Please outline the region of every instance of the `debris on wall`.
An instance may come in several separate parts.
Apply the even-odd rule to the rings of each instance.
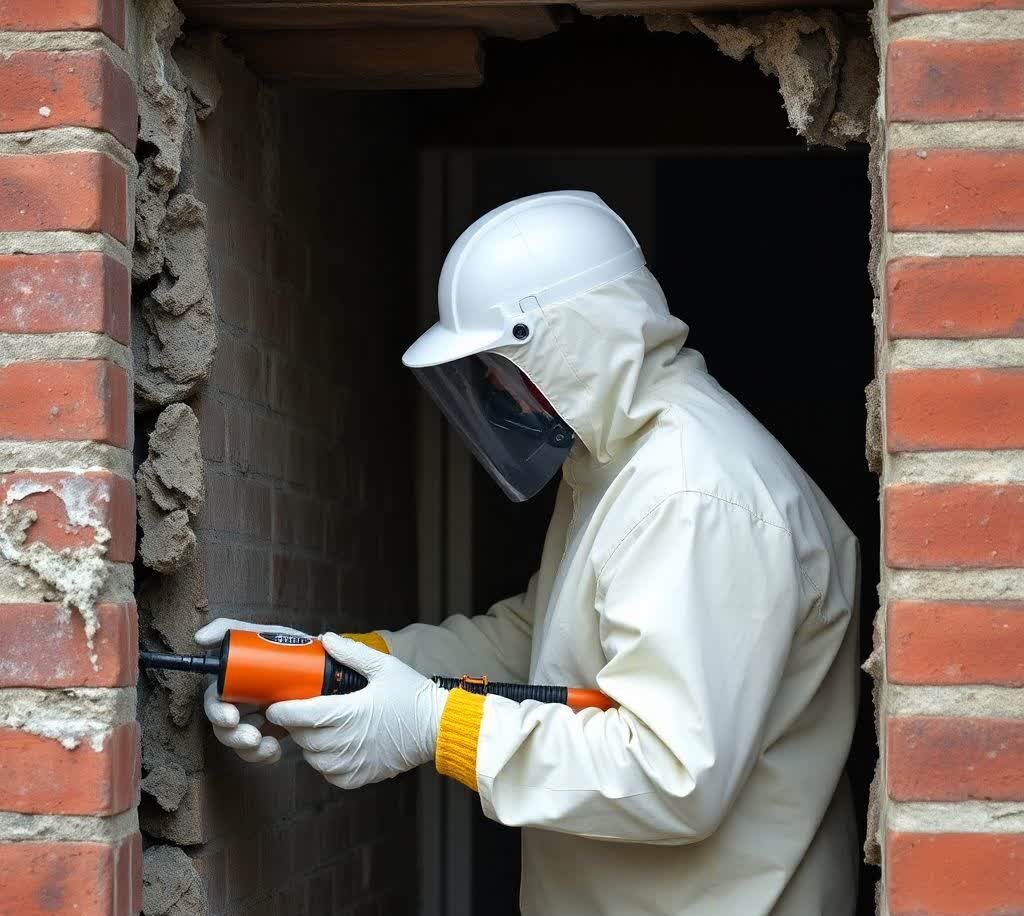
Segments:
[[[137,593],[141,645],[156,651],[194,652],[192,636],[207,605],[193,524],[205,498],[198,418],[183,401],[195,394],[208,373],[216,348],[215,310],[207,253],[206,209],[182,174],[182,159],[199,120],[211,115],[221,95],[210,50],[220,40],[209,36],[185,41],[180,33],[184,19],[171,0],[140,0],[137,5],[135,48],[140,120],[133,269],[132,348],[134,352],[136,411],[145,414],[162,407],[149,432],[148,449],[136,473],[140,530],[139,559],[152,573],[141,571]],[[139,682],[138,711],[143,740],[140,827],[150,837],[176,844],[150,846],[144,857],[144,913],[148,916],[204,916],[209,911],[204,889],[190,857],[178,847],[202,843],[198,774],[203,770],[203,729],[198,712],[203,680],[177,672],[150,672]]]
[[[155,571],[166,574],[180,568],[195,555],[196,539],[192,526],[193,519],[201,507],[205,496],[199,440],[199,422],[191,408],[181,403],[168,406],[161,412],[149,437],[149,452],[137,475],[138,512],[142,534],[139,553],[143,563]]]
[[[31,588],[44,600],[58,600],[67,611],[77,610],[84,620],[88,646],[91,653],[99,623],[95,610],[96,603],[108,576],[109,569],[104,559],[111,534],[103,525],[86,499],[67,484],[54,490],[49,484],[25,481],[16,483],[9,488],[0,509],[0,557],[24,570],[18,584],[23,589]],[[63,503],[70,525],[93,528],[93,542],[83,546],[55,549],[39,540],[27,544],[29,528],[37,521],[37,512],[16,505],[21,499],[39,492],[55,492]],[[95,654],[91,661],[96,664]]]
[[[143,916],[207,916],[209,909],[199,874],[189,857],[178,847],[162,845],[148,848],[144,854]]]
[[[791,126],[811,143],[842,147],[850,142],[866,139],[871,114],[878,89],[878,66],[867,22],[862,17],[844,16],[831,10],[810,10],[752,15],[708,15],[679,12],[647,14],[646,22],[651,31],[694,32],[710,38],[724,55],[739,61],[751,54],[765,75],[776,77]]]
[[[882,469],[883,443],[881,412],[881,396],[879,383],[876,377],[865,387],[866,419],[865,448],[865,455],[869,470],[879,475]]]
[[[136,233],[133,257],[132,347],[134,352],[137,409],[143,410],[179,401],[193,394],[206,376],[216,348],[215,315],[207,259],[205,206],[192,195],[179,189],[182,149],[197,117],[209,116],[219,97],[219,86],[210,69],[201,69],[197,53],[189,56],[192,87],[170,51],[179,36],[183,17],[170,0],[148,0],[140,6],[137,54],[140,127],[138,156],[140,169],[136,191]]]

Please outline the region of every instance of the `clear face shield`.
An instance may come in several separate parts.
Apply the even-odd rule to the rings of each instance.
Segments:
[[[491,353],[482,353],[435,366],[413,369],[414,374],[464,440],[475,456],[511,500],[519,502],[531,498],[553,477],[565,460],[574,440],[573,432],[524,374],[509,360]]]

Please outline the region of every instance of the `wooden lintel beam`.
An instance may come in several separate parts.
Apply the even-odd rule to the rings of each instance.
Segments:
[[[342,2],[315,2],[269,3],[264,0],[248,0],[241,2],[218,0],[180,0],[179,5],[190,23],[232,31],[240,30],[418,28],[470,28],[480,30],[484,35],[527,40],[548,34],[556,30],[555,20],[546,6],[522,0],[517,5],[467,0],[448,0],[428,2],[421,0],[346,0]]]
[[[472,88],[482,83],[482,57],[478,33],[469,29],[385,30],[327,30],[239,31],[229,37],[229,44],[241,53],[254,71],[267,79],[328,86],[344,89],[409,89]]]

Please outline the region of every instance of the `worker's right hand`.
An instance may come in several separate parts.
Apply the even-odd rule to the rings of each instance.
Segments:
[[[266,720],[254,707],[226,703],[219,698],[215,681],[211,682],[204,695],[204,712],[212,725],[215,736],[224,745],[231,748],[246,762],[268,764],[276,762],[281,757],[281,746],[278,738],[270,734],[265,734]],[[307,635],[296,629],[284,626],[260,624],[228,618],[218,618],[195,632],[195,641],[204,648],[220,645],[228,629],[280,633],[295,635]]]

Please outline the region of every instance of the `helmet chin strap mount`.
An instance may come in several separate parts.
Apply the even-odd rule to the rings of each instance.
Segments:
[[[526,412],[509,394],[493,389],[485,401],[485,409],[487,420],[496,428],[518,433],[537,440],[542,440],[551,447],[568,450],[574,442],[574,433],[557,415],[550,416],[539,412]]]

